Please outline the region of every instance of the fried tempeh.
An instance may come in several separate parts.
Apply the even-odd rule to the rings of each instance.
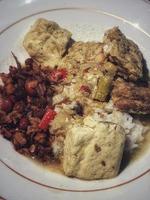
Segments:
[[[105,45],[104,46],[104,51],[106,55],[110,57],[111,62],[112,62],[118,65],[118,75],[126,79],[133,80],[135,81],[136,80],[143,77],[143,57],[141,52],[140,51],[138,46],[131,40],[127,38],[126,37],[119,29],[118,27],[114,27],[114,28],[108,30],[104,35],[103,41]]]
[[[126,82],[120,79],[119,79],[115,82],[114,87],[114,88],[112,92],[112,99],[114,104],[119,110],[131,113],[140,114],[150,114],[150,87],[137,86],[133,83]]]

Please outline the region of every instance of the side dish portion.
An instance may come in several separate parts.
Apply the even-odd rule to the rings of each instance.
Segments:
[[[109,123],[99,122],[91,123],[94,121],[89,121],[87,116],[84,120],[83,124],[78,123],[78,122],[74,124],[71,128],[68,128],[64,146],[64,155],[63,166],[65,174],[69,176],[81,178],[90,180],[94,179],[111,178],[117,175],[119,170],[125,141],[125,135],[123,129],[119,126],[115,124]]]
[[[127,82],[122,80],[116,80],[114,86],[115,84],[115,86],[112,92],[112,98],[115,106],[120,110],[126,112],[140,114],[149,114],[150,112],[150,87],[136,86],[136,84]]]
[[[106,32],[103,39],[105,46],[104,45],[104,50],[107,55],[110,55],[110,59],[115,63],[118,65],[118,71],[119,75],[126,79],[132,80],[135,81],[143,76],[143,58],[142,54],[139,49],[137,45],[132,41],[126,38],[124,34],[116,27],[106,31]]]
[[[29,32],[26,35],[24,39],[23,44],[25,48],[31,57],[32,57],[44,66],[49,66],[54,67],[52,66],[58,65],[62,57],[66,50],[68,44],[70,40],[72,34],[67,30],[60,27],[57,23],[43,19],[38,19],[31,28]]]
[[[48,127],[49,121],[45,122],[41,127],[41,122],[43,122],[44,115],[45,115],[50,107],[53,111],[52,104],[52,97],[54,90],[49,79],[50,69],[46,69],[42,70],[33,60],[29,58],[24,62],[26,63],[24,67],[20,65],[17,67],[10,66],[8,74],[2,73],[1,72],[0,76],[3,82],[3,86],[0,86],[0,132],[4,137],[12,142],[16,150],[20,153],[42,161],[53,160],[53,151],[51,145],[54,137],[49,131]]]

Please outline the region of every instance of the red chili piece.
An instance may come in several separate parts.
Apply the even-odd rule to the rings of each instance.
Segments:
[[[51,73],[50,76],[51,81],[58,82],[62,81],[63,80],[67,77],[68,73],[66,69],[64,68],[60,69],[53,70]]]
[[[54,119],[57,113],[53,110],[49,108],[49,110],[48,108],[42,119],[40,123],[39,124],[39,128],[42,129],[46,129],[51,121]]]
[[[82,85],[80,88],[80,91],[83,92],[91,93],[91,92],[90,88],[86,85]]]
[[[38,81],[36,80],[27,80],[25,84],[25,88],[28,94],[32,96],[33,95],[34,95],[36,91],[35,88],[37,87],[38,83]]]

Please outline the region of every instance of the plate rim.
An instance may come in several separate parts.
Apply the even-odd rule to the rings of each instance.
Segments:
[[[46,9],[36,12],[33,13],[20,18],[4,28],[0,31],[0,37],[6,31],[10,28],[23,21],[31,17],[41,14],[49,12],[51,12],[63,10],[80,10],[94,12],[110,16],[117,19],[127,23],[143,33],[148,37],[150,38],[150,34],[142,28],[141,28],[132,22],[128,20],[123,17],[113,14],[109,12],[104,11],[100,9],[88,7],[77,7],[75,6],[71,7],[67,6],[69,7],[57,7],[49,9]],[[14,169],[11,167],[1,159],[0,158],[0,162],[4,165],[10,170],[21,177],[31,182],[39,185],[44,187],[56,190],[67,192],[94,192],[108,190],[122,186],[132,182],[146,175],[150,172],[150,168],[149,168],[145,171],[141,173],[135,177],[122,183],[114,185],[110,187],[107,187],[98,189],[78,190],[68,189],[56,187],[50,186],[39,182],[31,179],[32,178],[27,177]]]
[[[136,24],[132,22],[129,20],[128,20],[124,17],[122,17],[100,9],[88,7],[84,7],[72,6],[71,7],[67,6],[65,7],[57,7],[49,9],[46,9],[36,12],[33,13],[20,18],[20,19],[17,20],[7,26],[0,31],[0,35],[1,35],[10,28],[24,20],[37,15],[40,14],[42,14],[48,12],[52,12],[62,10],[78,10],[89,11],[103,14],[109,16],[110,16],[117,19],[122,21],[132,26],[142,32],[147,36],[150,38],[150,33],[149,33],[142,28]]]
[[[82,192],[86,192],[84,193],[93,192],[104,191],[117,188],[128,184],[135,181],[140,178],[146,175],[150,172],[150,169],[147,170],[141,173],[137,176],[133,178],[122,183],[117,184],[110,187],[108,187],[97,189],[80,190],[78,189],[79,190],[72,189],[68,189],[56,187],[41,183],[30,178],[22,174],[11,167],[3,161],[0,158],[0,162],[6,167],[17,175],[24,179],[33,183],[40,186],[50,189],[52,189],[65,192],[77,192],[75,193]]]

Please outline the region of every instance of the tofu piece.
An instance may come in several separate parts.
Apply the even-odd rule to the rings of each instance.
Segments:
[[[101,122],[97,122],[87,117],[86,117],[83,124],[79,124],[75,123],[68,131],[64,143],[64,152],[63,167],[65,175],[70,176],[88,180],[101,179],[105,179],[114,177],[118,174],[123,153],[124,146],[125,140],[125,136],[123,128],[116,124],[110,123]]]
[[[57,23],[40,18],[34,24],[29,31],[25,36],[23,43],[24,48],[26,49],[30,56],[40,63],[44,66],[48,66],[53,67],[59,64],[63,54],[65,53],[66,49],[67,46],[70,40],[72,34],[67,30],[60,27]]]
[[[118,69],[119,75],[126,79],[129,79],[134,81],[140,78],[142,78],[143,74],[143,57],[141,52],[140,51],[138,46],[131,40],[125,37],[125,35],[120,31],[118,27],[114,27],[114,28],[108,30],[104,35],[103,41],[105,45],[104,46],[104,50],[105,54],[110,56],[111,61],[118,64]]]

